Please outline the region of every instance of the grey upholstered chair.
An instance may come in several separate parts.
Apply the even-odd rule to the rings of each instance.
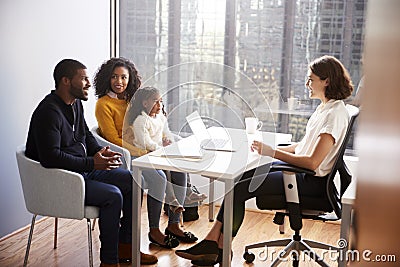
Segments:
[[[16,155],[26,208],[33,215],[23,266],[27,266],[30,247],[32,239],[35,222],[37,215],[55,217],[54,249],[57,247],[57,228],[58,218],[64,218],[81,220],[86,218],[87,222],[88,234],[89,263],[91,267],[93,266],[92,244],[91,223],[90,219],[96,219],[99,215],[99,208],[94,206],[85,206],[84,202],[85,196],[85,192],[84,179],[80,174],[66,170],[51,168],[45,168],[38,162],[30,159],[25,156],[25,145],[20,145],[16,151]]]
[[[304,173],[314,175],[314,171],[287,164],[272,165],[271,170],[283,171],[283,175],[285,190],[285,196],[281,195],[261,196],[256,198],[257,208],[265,210],[287,210],[284,212],[277,212],[273,221],[281,226],[284,221],[284,216],[288,216],[291,229],[295,232],[292,238],[275,240],[263,242],[246,246],[244,255],[243,256],[247,263],[252,263],[255,259],[255,255],[249,251],[249,249],[271,247],[284,247],[272,263],[271,267],[279,265],[292,251],[293,267],[299,266],[299,257],[301,251],[317,262],[316,263],[321,266],[328,267],[328,264],[320,257],[316,254],[312,248],[324,249],[338,252],[345,248],[341,246],[337,247],[311,240],[302,239],[300,233],[303,218],[324,221],[333,221],[341,219],[341,198],[351,181],[352,177],[343,159],[344,153],[351,134],[353,125],[359,114],[359,109],[351,105],[345,105],[350,116],[350,120],[345,137],[338,152],[338,155],[327,180],[326,189],[327,194],[320,197],[314,197],[304,196],[300,198],[298,194],[295,173]],[[335,177],[337,173],[339,174],[340,184],[335,182]]]

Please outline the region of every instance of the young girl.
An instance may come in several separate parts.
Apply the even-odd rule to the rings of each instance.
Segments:
[[[136,92],[133,99],[130,115],[130,121],[132,125],[134,136],[133,144],[137,147],[149,151],[153,151],[168,145],[172,143],[178,136],[173,135],[169,130],[165,111],[162,103],[162,99],[159,90],[153,87],[144,87]],[[164,232],[168,235],[172,235],[182,242],[194,242],[198,240],[191,232],[183,232],[179,227],[180,218],[182,211],[184,211],[183,205],[186,193],[187,173],[171,172],[171,183],[167,183],[166,198],[166,202],[170,205],[168,226]],[[149,233],[150,241],[156,243],[153,239]]]

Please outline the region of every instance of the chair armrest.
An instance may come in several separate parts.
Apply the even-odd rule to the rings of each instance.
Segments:
[[[273,164],[270,169],[272,171],[282,171],[298,173],[303,173],[311,175],[315,175],[315,171],[308,169],[300,167],[286,163],[280,163],[278,164]]]
[[[131,156],[129,151],[125,148],[112,143],[105,139],[99,134],[97,125],[96,127],[95,125],[91,130],[92,133],[95,138],[99,144],[99,145],[104,146],[109,146],[112,151],[118,152],[122,154],[122,159],[121,157],[122,163],[122,168],[126,169],[130,171],[131,169]]]

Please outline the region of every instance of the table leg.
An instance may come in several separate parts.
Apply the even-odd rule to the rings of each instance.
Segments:
[[[224,212],[223,235],[223,256],[222,267],[230,267],[231,265],[232,234],[233,209],[233,195],[234,181],[228,178],[225,182],[225,189],[224,206],[225,204]]]
[[[141,180],[142,173],[141,169],[137,167],[133,167],[133,179],[134,177],[132,192],[132,222],[132,267],[140,267],[140,253],[141,223],[141,190],[142,178]]]
[[[214,200],[215,194],[214,195],[215,189],[215,179],[211,178],[209,178],[209,222],[213,222],[214,220],[214,210],[215,204]]]
[[[342,209],[341,227],[340,234],[340,239],[342,239],[346,241],[346,246],[341,249],[339,256],[338,265],[339,267],[343,267],[347,265],[347,252],[349,245],[349,236],[351,224],[351,220],[352,206],[351,204],[344,204],[343,202]]]

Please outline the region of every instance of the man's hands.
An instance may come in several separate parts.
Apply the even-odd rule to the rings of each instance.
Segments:
[[[101,170],[108,170],[115,169],[121,166],[122,164],[121,158],[122,154],[117,152],[112,151],[109,146],[105,146],[107,147],[104,147],[95,154],[93,158],[94,160],[94,169]]]
[[[275,153],[275,150],[270,146],[263,143],[259,141],[253,141],[252,145],[251,146],[251,150],[252,152],[256,151],[257,153],[261,155],[266,156],[274,157]]]

